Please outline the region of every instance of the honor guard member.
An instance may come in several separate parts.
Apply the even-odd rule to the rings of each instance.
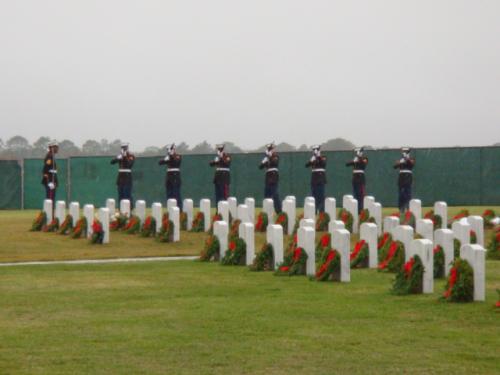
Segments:
[[[213,181],[215,189],[215,202],[217,208],[218,206],[218,202],[223,200],[227,200],[229,195],[230,175],[230,169],[231,159],[230,155],[224,152],[225,144],[218,144],[216,147],[216,156],[213,161],[209,163],[210,166],[215,167],[215,172]]]
[[[58,151],[58,143],[55,141],[53,141],[48,144],[48,151],[46,155],[44,160],[44,164],[42,173],[43,175],[41,183],[45,186],[46,194],[46,199],[52,200],[53,204],[53,208],[55,207],[56,191],[58,184],[57,172],[56,155]]]
[[[312,172],[311,177],[311,194],[314,198],[316,203],[316,208],[317,212],[324,212],[325,196],[326,174],[326,157],[321,155],[321,145],[317,145],[312,147],[313,154],[310,160],[306,163],[305,167],[308,168],[310,167]]]
[[[365,194],[365,186],[366,182],[365,177],[365,170],[368,163],[368,158],[364,154],[364,150],[362,147],[354,149],[355,156],[352,161],[346,163],[346,166],[353,166],[353,172],[352,179],[353,195],[358,203],[358,213],[360,213],[363,208],[363,202]]]
[[[413,181],[412,171],[415,165],[415,159],[410,156],[410,148],[401,148],[402,156],[395,164],[394,168],[399,170],[398,186],[399,188],[399,196],[398,203],[400,212],[402,213],[409,209],[409,203],[412,197],[412,179]]]
[[[166,187],[166,194],[167,202],[169,198],[170,199],[175,199],[180,210],[182,213],[182,204],[180,188],[181,188],[181,181],[180,168],[182,156],[176,152],[176,147],[174,143],[171,146],[167,148],[167,154],[164,159],[162,159],[157,163],[160,165],[166,165],[167,167],[165,183]]]
[[[117,180],[118,198],[118,202],[121,202],[121,200],[126,199],[130,201],[132,208],[134,204],[132,197],[132,168],[135,160],[135,156],[129,152],[129,143],[121,143],[121,152],[116,157],[111,160],[111,164],[115,164],[118,163],[119,165]]]
[[[259,166],[259,169],[266,169],[265,182],[264,197],[273,199],[275,213],[282,213],[282,205],[281,201],[279,197],[279,172],[278,168],[279,164],[279,157],[276,151],[274,142],[267,145],[266,146],[265,156]]]

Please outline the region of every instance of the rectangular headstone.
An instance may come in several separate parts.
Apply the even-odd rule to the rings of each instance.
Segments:
[[[447,211],[447,206],[446,202],[440,201],[434,203],[434,215],[438,215],[442,218],[441,229],[446,229],[447,227],[448,216]],[[440,228],[435,228],[438,229]]]
[[[341,257],[340,276],[340,282],[350,282],[350,233],[345,229],[339,229],[334,231],[331,237],[331,242],[332,248],[338,251]]]
[[[289,195],[285,197],[285,200],[289,199],[290,200],[294,201],[295,205],[296,205],[296,197],[292,195]]]
[[[219,214],[220,215],[221,215],[223,221],[224,221],[227,223],[229,223],[229,203],[226,201],[219,201],[218,204],[217,210]]]
[[[398,217],[388,216],[384,218],[383,223],[384,221],[384,226],[383,230],[385,233],[389,233],[392,235],[395,228],[399,226],[400,222]]]
[[[375,203],[375,198],[372,196],[365,196],[363,200],[363,208],[366,209],[370,210],[371,206]]]
[[[110,237],[110,227],[109,229],[110,223],[110,215],[109,208],[105,207],[107,208],[100,208],[99,211],[99,220],[101,223],[103,230],[104,234],[103,239],[103,244],[109,243]]]
[[[414,232],[412,227],[407,225],[400,225],[394,229],[392,233],[395,241],[399,241],[404,244],[405,252],[405,263],[411,258],[410,254],[410,250],[411,244],[414,238]]]
[[[379,202],[375,202],[370,205],[369,212],[371,217],[372,216],[375,220],[376,226],[377,224],[378,235],[381,235],[382,233],[383,222],[382,221],[382,206]]]
[[[470,225],[467,220],[458,220],[452,223],[452,230],[454,234],[454,237],[460,241],[461,246],[468,244],[470,244],[470,229],[471,229]]]
[[[170,208],[173,207],[177,207],[177,200],[173,198],[171,198],[167,200],[167,212],[169,212]]]
[[[477,243],[483,247],[484,247],[484,221],[482,217],[480,216],[475,215],[473,216],[468,216],[467,220],[471,228],[470,229],[476,233]]]
[[[336,199],[331,197],[329,197],[325,199],[325,211],[329,216],[331,221],[332,220],[336,220]]]
[[[304,203],[304,207],[307,203],[311,203],[315,205],[316,201],[315,203],[315,198],[311,196],[307,196],[306,198],[305,196]]]
[[[345,203],[346,203],[344,207],[348,212],[350,212],[353,217],[352,230],[353,233],[358,233],[359,229],[359,221],[358,208],[358,204],[357,200],[353,198],[354,199],[347,199]]]
[[[283,201],[283,212],[287,214],[288,219],[288,223],[287,234],[291,234],[292,233],[294,228],[296,215],[296,211],[295,200],[293,200],[288,198]]]
[[[59,226],[63,222],[66,216],[66,202],[61,200],[56,202],[55,214],[56,220],[57,218],[59,222]]]
[[[87,221],[87,237],[89,238],[91,237],[93,232],[92,227],[92,225],[94,221],[94,206],[91,204],[85,204],[83,210],[83,214]]]
[[[281,225],[272,224],[268,225],[266,234],[268,243],[272,245],[274,253],[274,269],[277,269],[277,265],[283,262],[284,258],[283,247],[283,229]]]
[[[116,204],[114,199],[110,198],[109,197],[106,201],[106,208],[108,208],[110,216],[114,215],[116,211]]]
[[[268,198],[267,198],[263,200],[263,212],[267,214],[269,223],[273,223],[274,221],[274,212],[275,214],[274,207],[274,203],[272,199]]]
[[[245,241],[246,245],[246,265],[251,265],[255,257],[255,245],[254,224],[252,223],[240,223],[239,228],[239,237]]]
[[[340,229],[345,229],[345,225],[343,221],[339,220],[330,220],[329,224],[328,225],[328,232],[332,235],[334,231]]]
[[[306,264],[306,276],[314,276],[315,274],[315,229],[308,227],[299,228],[297,237],[298,239],[298,247],[302,247],[308,256]]]
[[[237,217],[237,198],[235,197],[229,197],[228,196],[227,201],[229,205],[229,210],[231,215],[235,220]]]
[[[141,224],[144,223],[146,215],[146,202],[143,200],[137,200],[135,205],[135,209],[134,210],[137,217],[138,215],[139,221],[140,219]]]
[[[417,239],[412,241],[410,248],[410,258],[415,255],[417,255],[421,258],[423,265],[424,269],[423,278],[423,294],[429,294],[433,293],[434,281],[434,275],[433,266],[434,262],[433,257],[433,244],[431,240],[427,239]]]
[[[53,219],[53,201],[49,199],[45,199],[43,203],[43,210],[46,215],[47,219],[47,224],[49,224]]]
[[[125,199],[124,199],[120,201],[120,213],[125,216],[130,217],[131,211],[131,205],[129,200]]]
[[[255,221],[255,199],[250,197],[246,197],[244,203],[245,201],[245,205],[248,207],[249,217],[252,223]],[[235,215],[234,217],[236,217]]]
[[[434,229],[432,220],[428,219],[416,219],[416,233],[420,235],[424,238],[433,241],[433,239]]]
[[[162,204],[158,202],[156,202],[152,204],[152,217],[155,219],[156,223],[156,232],[159,233],[161,229],[162,223],[162,218],[163,214],[162,209]]]
[[[73,227],[75,227],[78,220],[79,220],[80,216],[80,206],[78,202],[71,202],[70,204],[69,211],[70,216],[71,214]]]
[[[183,211],[186,215],[187,220],[186,227],[188,231],[192,229],[193,214],[194,208],[194,203],[192,199],[184,199],[183,202]]]
[[[409,204],[409,208],[415,217],[415,220],[422,218],[422,207],[421,200],[417,199],[412,199]]]
[[[349,194],[345,194],[347,195],[343,195],[342,203],[342,207],[346,208],[346,202],[352,199],[354,199],[354,196]]]
[[[225,253],[228,249],[228,238],[229,230],[228,223],[224,221],[216,221],[214,224],[213,232],[219,241],[220,245],[219,254],[219,260],[222,260],[225,254]]]
[[[466,244],[461,247],[460,252],[460,257],[465,260],[470,264],[473,269],[474,289],[474,301],[485,301],[485,256],[486,252],[484,248],[480,245],[476,244]]]
[[[171,206],[169,210],[168,211],[169,216],[169,220],[171,220],[174,226],[173,235],[173,242],[179,242],[180,240],[180,211],[179,207],[175,206]]]
[[[378,258],[378,238],[377,225],[372,223],[363,223],[360,227],[360,239],[365,241],[368,245],[369,251],[369,268],[377,268]]]
[[[238,206],[237,213],[237,218],[243,223],[251,223],[253,224],[250,219],[250,215],[248,211],[248,206],[247,206],[243,204],[239,204]]]
[[[211,212],[210,199],[200,199],[200,211],[203,213],[204,217],[204,230],[205,232],[209,231],[211,223]]]
[[[454,259],[454,235],[452,230],[446,229],[439,229],[435,231],[434,236],[435,246],[439,245],[443,248],[444,256],[445,276],[448,276],[452,264]]]
[[[316,217],[315,210],[315,204],[311,202],[306,202],[304,208],[304,218],[307,219],[313,220],[315,222]]]

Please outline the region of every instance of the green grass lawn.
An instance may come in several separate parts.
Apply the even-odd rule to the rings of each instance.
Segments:
[[[388,293],[393,275],[370,270],[353,270],[351,284],[319,283],[303,277],[277,277],[270,273],[249,272],[245,267],[229,267],[192,261],[176,261],[135,264],[23,266],[0,268],[0,374],[140,373],[145,374],[351,374],[494,374],[500,372],[500,314],[493,306],[496,299],[495,288],[500,287],[500,262],[487,261],[487,303],[452,304],[437,301],[445,281],[437,281],[434,295],[394,296]]]

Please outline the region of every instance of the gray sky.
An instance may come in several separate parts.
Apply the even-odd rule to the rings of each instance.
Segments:
[[[409,145],[418,146],[489,145],[500,141],[500,0],[343,0],[255,0],[249,1],[227,0],[136,0],[0,0],[0,139],[20,134],[32,141],[42,135],[71,139],[80,145],[85,139],[118,138],[130,141],[133,149],[184,140],[192,146],[205,139],[212,143],[229,139],[246,148],[255,147],[270,141],[313,144],[335,137],[345,137],[358,145],[391,146]]]

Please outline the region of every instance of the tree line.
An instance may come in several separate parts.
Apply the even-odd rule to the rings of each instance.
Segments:
[[[24,136],[16,135],[5,141],[0,138],[0,158],[5,159],[43,158],[47,151],[47,146],[52,139],[46,135],[39,138],[31,144]],[[87,140],[80,147],[70,140],[65,139],[59,142],[59,156],[63,158],[77,156],[111,156],[119,153],[122,140],[116,139],[111,141],[106,139],[96,140]],[[191,147],[185,142],[181,142],[177,145],[177,151],[182,154],[213,154],[215,146],[206,141],[204,141]],[[322,149],[326,151],[351,150],[356,146],[351,142],[342,138],[335,138],[327,141],[322,144]],[[133,143],[130,150],[138,156],[160,156],[166,154],[166,149],[170,144],[162,146],[148,146],[141,151],[134,149]],[[265,148],[265,144],[255,149],[244,149],[233,142],[225,142],[227,152],[232,153],[257,152],[264,152]],[[310,151],[310,147],[304,144],[297,147],[285,142],[277,143],[277,151],[282,152]]]

